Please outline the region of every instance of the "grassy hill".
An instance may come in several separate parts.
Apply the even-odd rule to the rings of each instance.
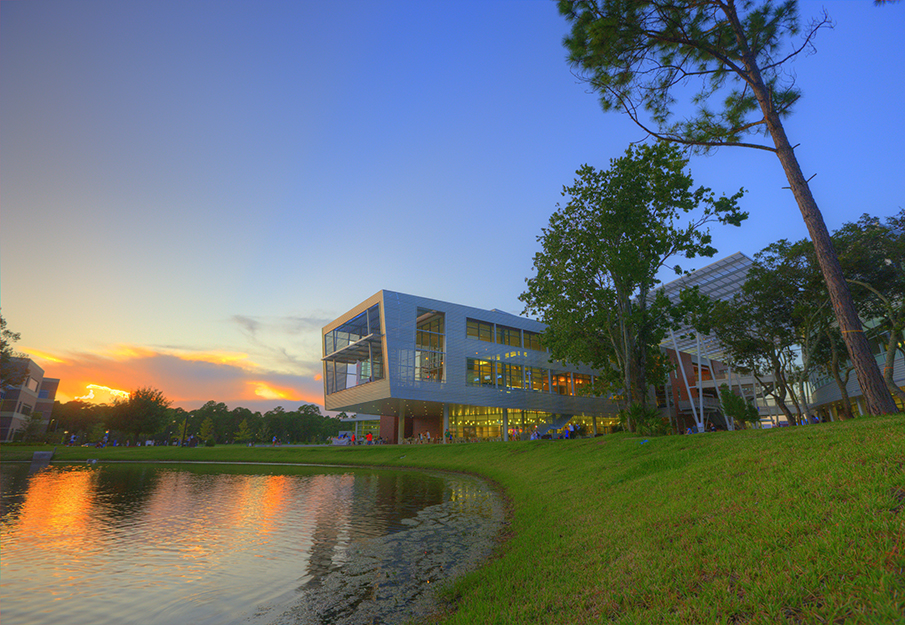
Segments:
[[[587,440],[342,448],[112,448],[58,448],[55,460],[186,460],[323,463],[424,467],[472,472],[490,478],[500,485],[511,503],[511,530],[496,559],[445,589],[442,596],[449,608],[443,623],[905,623],[905,414],[793,428],[643,439],[623,434]],[[31,449],[5,446],[0,451],[2,460],[31,458]]]

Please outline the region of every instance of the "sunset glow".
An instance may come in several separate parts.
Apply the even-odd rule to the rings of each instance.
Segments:
[[[255,385],[255,395],[264,399],[275,399],[298,400],[298,394],[294,391],[290,389],[280,389],[263,382],[250,382],[249,384]]]
[[[237,352],[192,352],[184,353],[174,352],[174,355],[183,360],[205,362],[216,364],[232,365],[243,367],[255,368],[257,366],[248,360],[248,354]]]
[[[20,350],[34,359],[61,364],[66,362],[66,361],[58,357],[39,350],[24,347]]]
[[[96,390],[100,393],[108,394],[114,398],[121,398],[128,399],[130,395],[130,392],[115,389],[101,385],[91,384],[87,384],[88,393],[85,395],[74,399],[81,401],[89,401],[99,399],[94,392]]]

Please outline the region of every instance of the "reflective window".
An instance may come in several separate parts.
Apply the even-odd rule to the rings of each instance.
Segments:
[[[472,319],[467,319],[467,337],[474,338],[482,341],[493,342],[493,324]]]
[[[525,330],[527,331],[523,331],[524,339],[524,348],[540,351],[545,351],[545,348],[541,345],[540,334],[538,333],[532,332]]]
[[[493,362],[477,359],[471,359],[467,359],[466,384],[474,386],[495,386],[495,382],[493,374]]]
[[[521,347],[521,333],[520,329],[497,325],[496,343],[510,346]]]
[[[324,335],[325,375],[326,392],[329,394],[365,383],[384,378],[379,303],[375,305]]]
[[[442,382],[444,375],[445,313],[426,309],[417,308],[416,331],[415,369],[414,376],[416,380]]]
[[[527,367],[525,371],[526,380],[525,383],[525,388],[539,392],[549,392],[550,389],[548,375],[548,370],[541,368]]]
[[[498,367],[502,373],[502,387],[508,388],[519,389],[524,388],[523,371],[522,366],[513,364],[503,363],[498,363]]]
[[[568,372],[555,372],[551,375],[552,383],[552,391],[557,394],[564,395],[572,395],[570,375]]]

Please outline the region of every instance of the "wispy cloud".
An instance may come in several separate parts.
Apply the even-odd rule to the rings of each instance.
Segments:
[[[242,315],[234,315],[231,320],[237,324],[250,335],[255,336],[261,326],[260,322],[253,318]]]

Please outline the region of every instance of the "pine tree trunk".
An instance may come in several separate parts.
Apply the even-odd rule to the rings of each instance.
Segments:
[[[805,179],[781,121],[773,106],[772,98],[761,76],[760,69],[753,55],[749,53],[744,58],[745,65],[752,82],[752,89],[757,99],[776,149],[776,153],[782,165],[814,245],[815,252],[829,292],[831,302],[862,392],[869,414],[895,413],[897,409],[871,352],[835,250],[821,213]]]

